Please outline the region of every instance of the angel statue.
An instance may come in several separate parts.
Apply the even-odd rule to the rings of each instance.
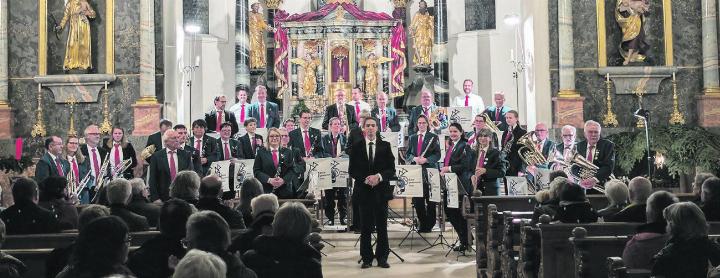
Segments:
[[[318,58],[316,53],[307,53],[304,58],[294,58],[290,60],[291,63],[300,65],[304,70],[301,97],[306,96],[310,96],[314,95],[317,91],[317,77],[316,75],[317,69],[321,64],[321,60]]]
[[[251,6],[251,11],[249,15],[249,33],[250,49],[249,53],[250,57],[250,69],[264,69],[266,66],[266,57],[265,32],[270,31],[275,31],[276,29],[268,25],[263,18],[263,15],[260,3],[253,3]]]
[[[372,97],[377,93],[378,87],[378,69],[379,65],[385,63],[393,61],[393,58],[381,57],[383,56],[377,57],[374,53],[370,53],[367,58],[360,61],[360,65],[363,67],[366,67],[365,72],[365,90],[368,97]]]
[[[89,4],[87,0],[68,0],[65,6],[64,15],[60,23],[54,27],[55,32],[60,32],[69,22],[69,32],[66,44],[65,55],[63,65],[64,71],[73,70],[86,70],[92,68],[91,57],[91,33],[89,19],[96,18],[96,13]]]
[[[633,62],[644,62],[646,58],[645,53],[648,45],[645,40],[644,25],[644,16],[649,10],[649,4],[648,0],[617,0],[615,12],[615,16],[623,34],[622,41],[620,45],[620,53],[624,59],[623,66]]]
[[[417,66],[431,66],[432,64],[431,57],[432,53],[434,30],[434,17],[430,15],[427,9],[427,3],[423,0],[419,1],[419,10],[412,19],[409,27],[413,41],[414,52],[413,59],[413,63]]]

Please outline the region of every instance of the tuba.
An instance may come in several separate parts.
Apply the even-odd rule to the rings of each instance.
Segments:
[[[597,174],[599,167],[595,165],[577,152],[576,152],[564,163],[570,166],[565,168],[565,171],[568,176],[577,181],[592,178]],[[602,193],[606,193],[603,185],[596,185],[592,187]],[[572,169],[578,169],[578,174],[573,173]]]
[[[550,161],[543,155],[541,151],[537,150],[533,137],[535,136],[535,131],[530,131],[518,139],[518,143],[520,146],[518,153],[520,157],[525,164],[529,166],[531,165],[546,164]]]
[[[501,132],[497,125],[494,123],[486,113],[482,113],[482,116],[485,122],[486,127],[488,128],[495,133],[497,133]]]

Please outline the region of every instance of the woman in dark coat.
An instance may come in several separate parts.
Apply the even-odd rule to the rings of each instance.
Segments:
[[[571,184],[561,191],[559,208],[555,216],[554,220],[564,223],[588,223],[597,222],[598,217],[596,212],[587,199],[585,193],[585,189],[576,184]]]
[[[63,230],[72,229],[76,229],[78,224],[78,213],[75,204],[77,200],[76,196],[69,197],[67,190],[67,180],[65,177],[53,176],[45,179],[39,185],[40,192],[39,197],[39,206],[51,211],[55,216]]]
[[[115,173],[115,170],[120,171],[120,166],[115,167],[118,161],[118,165],[123,163],[123,161],[130,159],[130,164],[128,168],[121,173],[116,174],[118,176],[123,177],[129,180],[134,177],[134,169],[137,164],[137,160],[136,153],[132,144],[128,141],[123,128],[117,126],[112,128],[112,134],[111,138],[105,139],[104,146],[109,154],[111,172]],[[116,152],[118,153],[116,157]]]

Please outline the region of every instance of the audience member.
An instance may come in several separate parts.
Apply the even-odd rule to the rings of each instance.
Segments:
[[[692,192],[695,197],[696,198],[692,201],[695,203],[699,206],[702,204],[701,196],[702,186],[705,180],[712,177],[716,177],[713,174],[705,172],[698,172],[695,176],[692,185]]]
[[[199,190],[200,198],[196,206],[197,206],[198,210],[209,210],[214,211],[221,215],[226,221],[231,229],[245,229],[246,227],[241,213],[229,207],[222,202],[221,198],[223,193],[222,186],[222,181],[217,175],[211,175],[203,178],[201,181]]]
[[[38,205],[52,212],[55,217],[58,221],[61,229],[76,229],[78,222],[78,213],[75,205],[77,202],[77,197],[72,198],[68,198],[67,185],[67,180],[65,177],[55,176],[50,176],[43,180],[39,185],[39,201]]]
[[[551,194],[549,190],[541,190],[535,193],[535,199],[538,204],[542,204],[547,202],[550,201],[551,197]]]
[[[550,195],[550,199],[545,202],[540,202],[538,206],[534,208],[532,220],[532,223],[538,223],[539,217],[546,213],[552,220],[555,216],[560,206],[560,193],[567,187],[571,185],[570,181],[565,177],[557,177],[551,181],[549,191]]]
[[[710,177],[703,182],[702,187],[701,197],[702,205],[701,207],[707,221],[720,221],[720,178],[714,177]]]
[[[27,266],[22,262],[16,258],[10,255],[5,253],[0,250],[0,277],[14,278],[18,278],[23,277],[23,275],[27,270]],[[0,247],[2,247],[2,243],[4,242],[6,234],[6,227],[4,222],[0,219]]]
[[[652,266],[652,259],[663,247],[668,238],[666,231],[667,224],[663,216],[663,210],[667,207],[678,202],[678,198],[674,195],[666,191],[658,191],[650,195],[647,201],[647,208],[646,213],[647,223],[638,226],[636,234],[627,243],[623,253],[623,261],[626,267],[631,268],[650,269]]]
[[[45,262],[46,268],[46,278],[54,278],[67,266],[70,256],[74,251],[77,242],[72,242],[69,246],[56,248],[51,252]],[[100,217],[110,215],[110,209],[104,206],[95,204],[91,204],[81,210],[78,219],[78,230],[81,231],[86,227],[89,222]]]
[[[171,199],[163,203],[160,211],[159,222],[159,226],[160,234],[143,243],[141,247],[130,254],[127,265],[139,278],[170,277],[174,271],[169,266],[169,261],[172,256],[176,259],[184,258],[186,251],[180,241],[186,236],[185,226],[190,215],[196,211],[190,204],[183,200],[177,199]],[[205,277],[203,276],[194,276],[197,277]]]
[[[263,194],[263,190],[262,185],[257,179],[253,178],[248,178],[243,181],[241,187],[240,198],[240,202],[237,209],[240,211],[243,216],[244,223],[248,224],[253,222],[253,219],[251,209],[251,200],[259,195]]]
[[[322,277],[321,253],[308,243],[308,239],[312,226],[312,217],[307,209],[302,203],[290,202],[285,204],[278,210],[272,223],[273,231],[273,236],[260,235],[254,240],[252,249],[245,253],[243,257],[249,268],[253,269],[260,277],[304,277],[313,278]]]
[[[148,220],[148,224],[152,227],[156,227],[158,222],[158,218],[160,213],[160,206],[157,204],[149,201],[149,187],[145,183],[143,179],[139,178],[132,178],[130,182],[132,190],[132,196],[130,201],[127,206],[133,212],[139,215],[144,216]]]
[[[109,182],[106,190],[107,192],[107,197],[112,215],[120,217],[127,225],[132,232],[139,231],[145,231],[149,229],[148,221],[146,217],[136,214],[129,209],[127,205],[131,196],[131,185],[125,178],[118,178]]]
[[[170,197],[184,200],[191,204],[196,205],[198,201],[199,197],[200,177],[196,172],[187,170],[185,171],[180,171],[176,176],[175,180],[171,184],[170,193]]]
[[[634,177],[628,184],[631,204],[616,214],[611,221],[616,222],[631,222],[646,223],[646,202],[652,191],[652,184],[647,178],[641,177]]]
[[[15,203],[0,213],[0,218],[6,225],[8,235],[21,234],[55,233],[60,231],[60,227],[58,222],[53,213],[38,206],[38,186],[34,180],[22,177],[15,180],[12,189],[13,198]]]
[[[661,277],[672,278],[679,277],[706,277],[708,272],[708,261],[714,266],[720,265],[720,244],[708,238],[708,225],[701,209],[692,202],[680,202],[668,206],[663,212],[664,217],[668,224],[667,227],[670,238],[666,243],[664,248],[655,256],[651,275]]]
[[[549,175],[549,181],[551,182],[555,180],[556,178],[561,177],[568,178],[567,173],[566,173],[562,170],[553,170],[555,171],[551,171]]]
[[[277,211],[279,206],[277,197],[273,194],[263,194],[251,200],[252,217],[253,221],[247,230],[241,232],[233,239],[228,251],[232,253],[238,252],[242,254],[251,249],[253,240],[260,235],[272,235],[272,225],[276,211]]]
[[[596,212],[587,199],[585,193],[585,189],[576,184],[572,183],[563,189],[560,195],[560,199],[559,208],[554,219],[563,223],[589,223],[596,222],[598,217]]]
[[[199,277],[206,278],[222,278],[226,277],[227,268],[223,260],[219,257],[211,253],[195,249],[188,252],[177,264],[173,278],[195,278]]]
[[[629,190],[625,183],[616,179],[612,179],[605,183],[605,196],[607,197],[609,204],[607,207],[598,211],[598,216],[603,218],[604,221],[608,222],[612,221],[613,217],[627,206],[629,201]]]
[[[220,215],[213,211],[201,211],[191,215],[188,220],[186,226],[186,238],[184,242],[185,246],[189,249],[197,249],[215,254],[222,258],[227,267],[227,278],[253,278],[258,276],[250,269],[246,267],[242,260],[236,255],[231,254],[227,250],[230,243],[230,230],[228,224]]]
[[[127,259],[128,250],[131,240],[128,227],[122,219],[116,216],[104,216],[93,220],[84,227],[80,232],[76,244],[76,246],[70,259],[70,263],[62,272],[57,275],[57,278],[68,278],[103,277],[116,274],[125,275],[134,275],[131,271],[123,265]]]

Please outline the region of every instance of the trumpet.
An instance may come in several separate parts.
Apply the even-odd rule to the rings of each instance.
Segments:
[[[95,177],[96,179],[95,185],[96,183],[95,189],[96,193],[101,191],[105,183],[107,174],[110,166],[110,161],[109,157],[110,155],[109,151],[106,155],[105,160],[100,168],[98,177]],[[95,194],[95,195],[92,200],[91,203],[96,203],[100,200],[98,198],[100,194]]]
[[[125,159],[127,160],[123,160],[121,164],[115,165],[115,166],[112,173],[112,179],[118,178],[122,177],[122,175],[132,164],[132,160],[130,159]]]
[[[80,181],[77,187],[73,192],[74,196],[77,196],[77,198],[80,198],[80,195],[85,187],[92,177],[91,174],[91,172],[88,172],[85,177],[81,180]]]

